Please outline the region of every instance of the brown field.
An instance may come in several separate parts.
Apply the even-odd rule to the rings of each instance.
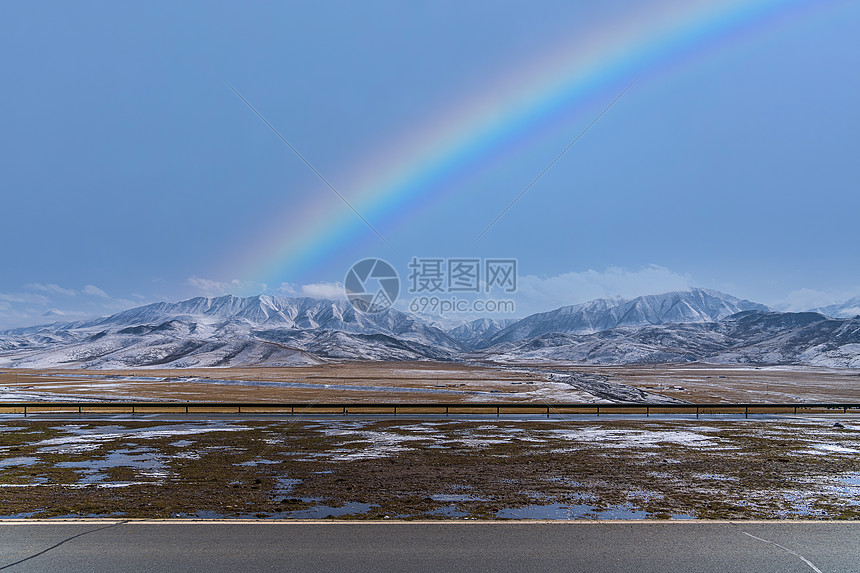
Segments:
[[[695,364],[683,365],[664,365],[654,365],[603,367],[571,367],[570,371],[578,371],[606,375],[612,381],[695,403],[724,402],[765,402],[770,403],[813,402],[860,402],[860,371],[855,370],[805,367],[777,366],[767,367]]]
[[[361,403],[384,402],[555,402],[596,403],[604,400],[561,382],[550,382],[542,375],[543,370],[598,374],[608,381],[695,403],[732,402],[860,402],[860,372],[811,367],[754,367],[695,364],[678,365],[597,366],[542,364],[516,370],[490,365],[484,366],[431,362],[349,362],[337,364],[303,367],[206,368],[186,369],[137,369],[102,371],[68,370],[8,370],[0,372],[0,395],[5,402],[82,399],[166,401],[281,402],[348,402]],[[158,380],[122,380],[123,377],[154,378]],[[283,383],[296,384],[301,387],[276,386]]]
[[[622,420],[550,421],[377,420],[197,422],[125,421],[67,423],[18,419],[3,421],[0,448],[7,462],[0,467],[0,517],[241,517],[250,518],[439,519],[582,518],[859,519],[860,513],[860,427],[847,423],[841,428],[824,419],[669,421]]]
[[[139,369],[100,371],[71,370],[11,370],[0,372],[0,391],[5,394],[4,401],[25,401],[25,396],[35,394],[66,398],[101,398],[115,400],[261,402],[352,402],[361,403],[395,401],[410,402],[461,402],[490,400],[521,401],[546,400],[547,390],[567,401],[589,401],[589,395],[563,384],[547,382],[540,374],[508,371],[494,368],[431,362],[350,362],[340,364],[304,367],[161,369]],[[258,385],[262,383],[297,383],[307,387],[300,388]],[[163,378],[161,380],[114,380],[119,377]],[[239,382],[231,386],[214,380]],[[372,392],[361,387],[373,387]]]

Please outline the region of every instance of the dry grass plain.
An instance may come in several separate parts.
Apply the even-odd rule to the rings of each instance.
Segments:
[[[0,401],[28,401],[89,399],[116,400],[238,402],[344,402],[361,403],[384,402],[563,402],[588,403],[603,402],[600,398],[561,382],[547,380],[546,373],[553,371],[596,375],[609,382],[633,387],[692,403],[739,402],[789,403],[794,402],[860,402],[860,372],[825,368],[730,366],[698,364],[680,365],[587,366],[572,364],[537,364],[530,367],[512,367],[431,362],[356,362],[306,367],[201,368],[191,369],[138,369],[99,371],[73,370],[8,370],[0,372]]]
[[[670,365],[650,365],[591,367],[571,366],[570,370],[606,375],[612,381],[694,403],[725,402],[745,403],[750,402],[783,403],[802,402],[860,402],[860,370],[783,366],[762,366],[712,365],[704,364]]]
[[[593,397],[562,383],[546,381],[542,374],[460,364],[427,362],[348,362],[339,364],[305,367],[286,367],[98,370],[9,370],[0,372],[0,391],[3,401],[22,401],[30,399],[94,399],[168,401],[278,402],[317,402],[324,401],[365,403],[399,401],[405,402],[542,401],[549,399],[571,401],[593,401]]]

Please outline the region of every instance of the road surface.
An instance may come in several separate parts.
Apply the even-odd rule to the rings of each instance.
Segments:
[[[720,572],[860,572],[860,522],[563,522],[448,522],[444,523],[412,522],[269,522],[121,521],[94,520],[86,521],[0,522],[0,571],[110,571],[114,572],[179,571],[219,572],[224,571],[480,571],[505,572],[550,571]]]

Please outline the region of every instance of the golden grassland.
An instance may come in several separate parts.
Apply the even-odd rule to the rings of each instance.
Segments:
[[[315,366],[285,367],[99,370],[5,370],[0,373],[0,389],[11,402],[16,394],[66,398],[161,401],[288,402],[474,402],[478,401],[531,402],[596,402],[596,397],[563,383],[547,381],[544,371],[596,374],[608,381],[695,403],[734,402],[860,402],[860,372],[811,367],[752,367],[697,364],[675,365],[596,366],[544,364],[516,368],[433,362],[378,362],[357,361]],[[295,383],[303,387],[282,387],[278,383]]]

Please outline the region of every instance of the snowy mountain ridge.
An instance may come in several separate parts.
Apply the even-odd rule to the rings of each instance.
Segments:
[[[515,323],[496,334],[487,346],[507,342],[512,342],[551,333],[591,334],[619,327],[638,327],[674,323],[699,323],[714,322],[743,311],[750,310],[769,311],[768,307],[711,290],[695,288],[688,291],[673,292],[657,295],[642,296],[632,299],[599,299],[582,304],[562,307],[553,311],[532,315]]]
[[[281,366],[348,360],[486,360],[509,362],[558,360],[606,364],[703,360],[721,362],[809,364],[860,367],[860,319],[835,319],[816,313],[777,313],[762,305],[703,288],[628,299],[601,299],[512,320],[434,321],[392,309],[376,314],[361,314],[346,301],[276,297],[265,295],[241,298],[229,295],[150,304],[91,321],[54,324],[0,332],[0,367],[44,368],[51,367],[100,368],[272,365]]]
[[[813,309],[812,312],[817,312],[833,318],[850,318],[860,316],[860,296],[856,296],[844,302],[829,305]]]

